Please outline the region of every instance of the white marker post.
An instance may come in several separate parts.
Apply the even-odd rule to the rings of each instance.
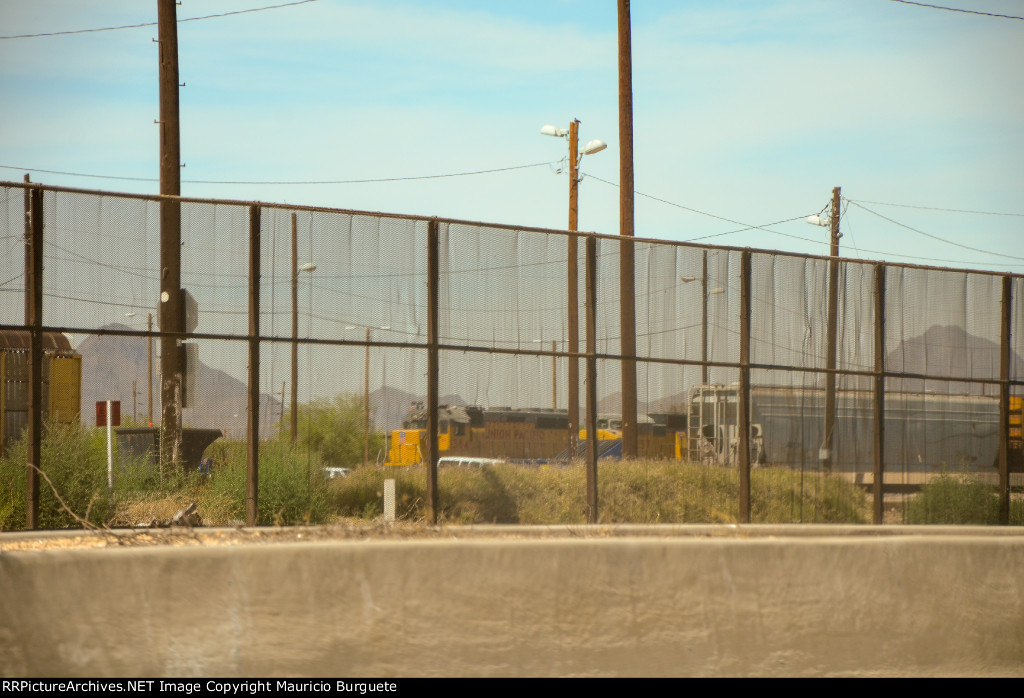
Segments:
[[[392,522],[396,519],[395,508],[395,479],[386,479],[384,483],[384,521]]]

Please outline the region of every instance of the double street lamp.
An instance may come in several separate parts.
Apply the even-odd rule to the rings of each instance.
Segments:
[[[573,458],[576,454],[579,431],[579,381],[578,366],[575,356],[579,351],[578,286],[577,241],[575,235],[568,235],[568,299],[568,341],[567,350],[570,355],[568,369],[568,396],[569,452]],[[584,155],[591,155],[603,150],[608,146],[603,141],[596,139],[590,140],[580,151],[578,140],[579,120],[575,119],[569,124],[568,129],[547,125],[542,127],[541,134],[553,137],[566,138],[569,146],[569,207],[568,230],[574,233],[578,228],[578,203],[579,165]]]

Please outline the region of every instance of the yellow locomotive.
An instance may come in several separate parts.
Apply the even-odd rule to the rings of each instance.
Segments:
[[[567,411],[540,408],[514,409],[510,407],[484,408],[473,406],[441,405],[439,409],[438,456],[458,456],[523,461],[569,460],[569,424]],[[647,458],[677,458],[686,451],[685,415],[644,415],[637,430],[640,456]],[[426,447],[427,411],[422,403],[415,403],[405,418],[402,429],[392,431],[387,465],[404,466],[423,463]],[[614,455],[616,446],[621,444],[621,416],[612,414],[601,414],[598,419],[597,437],[600,455]],[[579,449],[587,437],[586,429],[579,431]]]

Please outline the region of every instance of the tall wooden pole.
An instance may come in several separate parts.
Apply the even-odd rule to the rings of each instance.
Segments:
[[[160,195],[180,197],[180,159],[179,88],[176,6],[175,0],[158,0],[160,135]],[[161,331],[165,333],[184,333],[184,312],[181,288],[180,237],[180,201],[162,198],[160,209],[160,233],[161,293],[158,318]],[[183,379],[183,353],[181,349],[181,336],[161,336],[162,413],[161,464],[179,463],[181,456],[181,391]]]
[[[826,368],[830,370],[826,375],[824,430],[821,459],[824,472],[831,472],[834,465],[833,440],[836,418],[836,402],[837,334],[839,267],[840,209],[841,203],[840,188],[836,186],[833,190],[830,224],[831,238],[829,269]]]
[[[578,248],[576,235],[569,235],[567,260],[568,294],[567,302],[568,310],[568,341],[567,350],[570,355],[568,366],[567,387],[569,432],[568,449],[570,461],[577,456],[579,432],[579,365],[575,355],[579,350]],[[575,119],[569,124],[569,161],[570,169],[568,230],[574,231],[578,230],[578,185],[579,181],[578,162],[578,135],[579,121]]]
[[[620,306],[622,377],[622,391],[623,458],[634,458],[638,455],[637,422],[636,335],[635,310],[634,249],[633,243],[634,227],[633,140],[630,0],[618,0],[619,96],[620,190],[620,235],[624,238],[620,245]]]

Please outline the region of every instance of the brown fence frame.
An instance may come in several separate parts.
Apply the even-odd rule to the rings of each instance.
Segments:
[[[135,194],[51,186],[35,183],[0,182],[0,187],[25,190],[26,293],[24,326],[0,325],[0,329],[29,329],[31,357],[27,463],[26,528],[36,529],[38,522],[42,390],[41,383],[41,340],[44,331],[137,336],[164,340],[205,339],[247,340],[249,351],[249,396],[246,504],[247,525],[255,525],[258,518],[259,431],[258,426],[260,345],[264,342],[296,342],[295,337],[263,336],[259,326],[260,218],[262,208],[295,211],[325,212],[427,222],[428,334],[426,343],[309,339],[300,340],[306,344],[427,349],[428,360],[427,518],[432,525],[438,523],[437,462],[439,352],[446,350],[566,358],[573,364],[583,358],[586,372],[586,433],[596,434],[597,409],[596,384],[598,359],[703,367],[734,368],[739,370],[739,521],[750,522],[750,369],[763,369],[872,378],[875,397],[873,423],[874,523],[882,524],[885,384],[886,378],[907,378],[997,385],[999,389],[999,523],[1008,524],[1010,495],[1008,452],[1009,399],[1011,386],[1024,386],[1024,380],[1010,379],[1010,349],[1014,279],[1024,278],[1024,274],[859,260],[778,251],[615,236],[581,232],[331,208],[216,199]],[[42,310],[43,191],[170,202],[244,206],[249,210],[250,231],[249,268],[249,330],[247,335],[158,331],[127,331],[45,325]],[[467,225],[568,236],[570,241],[583,238],[585,247],[585,351],[505,349],[443,344],[439,342],[439,223]],[[740,326],[740,353],[738,362],[699,360],[656,358],[596,352],[597,240],[609,240],[634,250],[637,243],[702,249],[711,250],[741,253]],[[755,253],[795,258],[829,260],[830,288],[837,286],[838,270],[848,264],[868,264],[874,268],[874,365],[871,371],[752,363],[750,359],[751,287],[751,255]],[[999,379],[981,379],[886,371],[884,359],[886,270],[891,267],[999,276],[1002,282]],[[597,453],[595,439],[586,440],[586,509],[588,523],[598,522]],[[835,333],[829,332],[828,356],[834,356]],[[828,323],[835,323],[836,304],[830,302]],[[834,392],[835,380],[827,382]],[[576,280],[567,269],[570,283]],[[705,309],[703,333],[707,331]]]

